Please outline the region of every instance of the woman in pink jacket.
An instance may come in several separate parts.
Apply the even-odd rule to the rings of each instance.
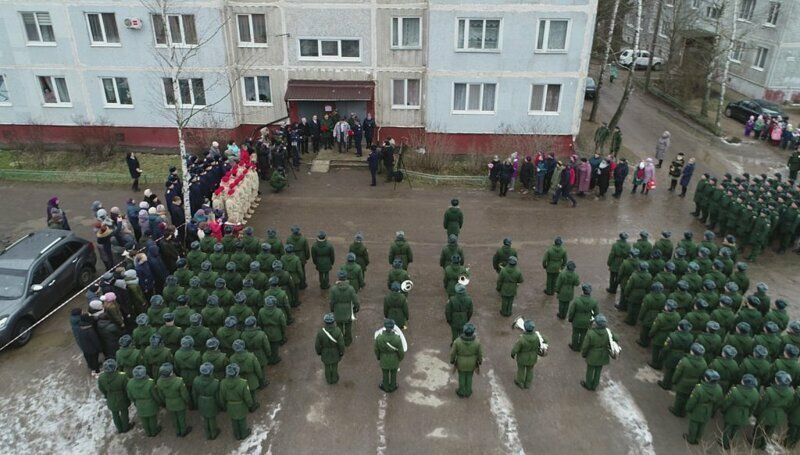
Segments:
[[[578,167],[579,176],[578,177],[578,196],[584,197],[586,192],[590,191],[591,174],[592,172],[591,166],[586,158],[581,158]]]
[[[655,166],[652,158],[647,158],[644,169],[644,175],[642,189],[642,193],[646,195],[649,193],[650,187],[655,185]]]

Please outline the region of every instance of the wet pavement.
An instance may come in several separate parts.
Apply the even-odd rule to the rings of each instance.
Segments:
[[[704,228],[690,216],[692,198],[678,199],[660,188],[648,196],[624,194],[621,200],[580,198],[576,209],[512,192],[504,199],[486,190],[381,184],[371,189],[367,170],[341,169],[325,174],[300,173],[283,194],[265,196],[250,223],[262,237],[267,227],[275,226],[283,240],[296,223],[311,240],[323,228],[336,249],[338,269],[357,230],[364,233],[372,261],[366,275],[367,287],[360,293],[361,310],[354,325],[355,339],[339,367],[341,379],[337,386],[325,385],[321,364],[313,349],[314,337],[329,306],[309,262],[309,288],[301,293],[303,304],[295,311],[296,323],[289,328],[289,342],[280,348],[283,362],[267,370],[271,384],[257,395],[262,407],[248,417],[254,434],[241,443],[234,441],[226,415],[218,417],[223,432],[216,441],[205,441],[197,412],[187,414],[194,431],[186,439],[177,438],[166,414],[161,414],[162,434],[154,438],[145,437],[139,425],[126,435],[117,435],[69,330],[68,311],[85,302],[79,298],[37,328],[30,345],[0,354],[0,445],[14,453],[187,453],[375,453],[379,454],[430,453],[498,454],[513,453],[597,453],[620,454],[687,453],[682,436],[689,424],[666,411],[674,397],[654,384],[661,375],[645,366],[650,353],[634,344],[639,330],[622,324],[622,315],[613,310],[614,298],[603,291],[607,284],[606,255],[618,232],[649,230],[655,237],[665,228],[678,235],[689,229],[699,236]],[[588,392],[578,385],[586,370],[582,358],[569,350],[570,324],[555,319],[557,300],[543,294],[545,278],[540,258],[557,234],[561,236],[583,282],[590,283],[624,349],[622,358],[605,368],[599,392]],[[445,294],[437,259],[446,239],[441,216],[454,195],[460,198],[466,221],[460,239],[472,277],[468,289],[476,305],[474,319],[486,356],[470,399],[455,396],[456,381],[449,364],[449,329],[444,319]],[[409,269],[415,286],[410,296],[409,351],[399,370],[399,390],[389,396],[378,389],[381,374],[373,352],[372,335],[382,324],[382,302],[385,295],[389,245],[396,230],[404,230],[416,257]],[[57,193],[74,227],[83,236],[90,235],[90,203],[95,199],[120,207],[131,194],[124,189],[13,183],[0,183],[2,194],[0,228],[3,236],[12,238],[42,226],[46,199]],[[500,316],[491,257],[505,236],[512,236],[525,280],[514,303],[514,314],[532,318],[551,344],[550,355],[537,363],[532,389],[523,391],[513,384],[516,366],[509,353],[520,332],[511,328],[512,319]],[[800,287],[796,275],[798,257],[793,254],[777,256],[768,251],[750,270],[751,282],[767,281],[772,297],[788,297],[794,317],[798,316],[796,296]],[[718,451],[710,436],[718,430],[719,420],[709,426],[705,436],[712,453]],[[658,172],[666,180],[666,168]]]

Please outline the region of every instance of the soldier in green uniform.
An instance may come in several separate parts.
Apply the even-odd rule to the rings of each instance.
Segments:
[[[797,180],[798,172],[800,169],[800,149],[797,149],[791,154],[787,163],[789,170],[789,180]]]
[[[164,305],[164,301],[161,295],[155,294],[150,299],[150,306],[147,311],[147,315],[149,319],[150,324],[157,330],[164,324],[163,319],[164,314],[170,312],[169,308]]]
[[[787,411],[788,428],[786,438],[784,442],[785,446],[789,448],[794,448],[800,440],[800,389],[797,389],[792,403]]]
[[[279,356],[278,347],[286,342],[286,316],[277,306],[277,299],[273,296],[269,296],[265,298],[264,307],[259,311],[258,318],[258,323],[263,329],[268,338],[270,345],[270,350],[269,365],[275,365],[281,361],[281,357]]]
[[[292,278],[291,274],[283,269],[283,264],[280,260],[276,260],[273,264],[273,274],[271,278],[274,277],[278,278],[278,284],[286,293],[290,303],[291,307],[296,307],[298,304],[298,299],[296,285]]]
[[[301,304],[299,296],[299,289],[301,289],[301,285],[305,282],[304,269],[301,259],[295,254],[294,245],[288,243],[285,247],[285,253],[281,258],[281,262],[283,266],[283,270],[289,273],[294,291],[295,298],[293,303],[293,307],[299,306]]]
[[[778,327],[780,333],[788,327],[789,317],[786,311],[787,303],[784,299],[778,298],[773,303],[773,308],[768,312],[764,318],[765,323],[768,322],[774,322]]]
[[[687,273],[688,269],[688,261],[686,258],[686,251],[681,247],[677,247],[675,251],[672,261],[675,265],[675,273],[676,277],[680,280]]]
[[[163,289],[161,295],[165,302],[170,308],[174,308],[177,302],[177,297],[185,293],[185,289],[178,284],[178,279],[173,275],[168,275],[165,280],[166,284]]]
[[[215,377],[218,379],[224,378],[225,368],[229,362],[226,354],[219,350],[220,341],[213,336],[206,341],[206,350],[202,356],[202,362],[213,364]]]
[[[721,247],[719,250],[719,254],[718,259],[722,264],[722,274],[726,277],[725,282],[728,282],[728,278],[732,273],[735,267],[735,263],[731,257],[731,250],[727,247]]]
[[[794,392],[791,386],[792,379],[789,374],[783,371],[776,372],[773,384],[766,388],[754,412],[756,419],[756,424],[753,434],[753,446],[757,449],[763,450],[766,446],[766,439],[772,435],[776,429],[782,426],[787,421],[786,412],[790,407],[794,400]]]
[[[643,347],[649,347],[650,338],[649,336],[650,330],[655,320],[662,311],[664,307],[667,297],[664,293],[664,287],[659,281],[654,281],[651,285],[649,293],[644,297],[639,315],[639,321],[641,324],[640,336],[636,343]]]
[[[277,300],[276,307],[279,308],[284,314],[288,325],[292,324],[294,320],[291,307],[287,293],[279,286],[279,278],[272,276],[269,280],[269,289],[263,293],[263,298],[259,304],[263,307],[263,303],[267,297],[273,296]]]
[[[294,252],[300,260],[302,272],[300,275],[301,279],[299,285],[299,289],[307,289],[305,265],[310,258],[310,250],[307,239],[301,234],[301,230],[299,226],[295,225],[291,227],[291,234],[286,241],[286,245],[293,245]]]
[[[614,295],[619,285],[619,272],[623,262],[629,257],[631,248],[627,241],[629,235],[625,232],[621,232],[617,241],[612,246],[607,259],[607,265],[609,269],[610,275],[608,288],[605,291]]]
[[[191,399],[183,378],[173,375],[173,365],[170,363],[164,363],[159,368],[159,378],[156,385],[156,394],[160,403],[164,406],[171,417],[176,428],[178,437],[184,437],[191,432],[192,427],[186,425],[186,409],[189,407]]]
[[[758,216],[752,224],[752,229],[746,243],[751,247],[751,253],[746,259],[751,262],[755,262],[769,242],[769,235],[772,229],[772,225],[768,217],[769,212],[766,208],[760,211]]]
[[[126,433],[131,427],[128,411],[131,403],[127,394],[127,386],[129,379],[126,373],[118,371],[118,366],[115,359],[111,358],[105,360],[103,364],[103,371],[98,378],[98,388],[105,398],[107,406],[111,412],[113,421],[116,428],[119,433]]]
[[[692,295],[689,291],[689,285],[687,281],[683,280],[679,280],[676,286],[677,290],[669,295],[668,298],[675,301],[677,305],[677,312],[683,317],[691,310],[693,299]]]
[[[689,419],[689,431],[682,436],[689,444],[694,445],[698,444],[703,434],[706,425],[712,418],[722,402],[724,397],[722,389],[718,383],[720,377],[719,373],[712,369],[707,369],[703,375],[703,382],[695,386],[686,405],[686,409]]]
[[[469,277],[469,273],[462,264],[463,261],[459,255],[455,254],[450,260],[450,264],[444,269],[443,285],[449,298],[450,297],[455,294],[454,286],[458,283],[460,278],[463,276]]]
[[[753,375],[747,374],[742,376],[740,384],[732,388],[727,394],[720,407],[722,413],[725,426],[722,434],[721,444],[725,450],[730,450],[730,445],[731,441],[736,435],[740,428],[749,424],[750,418],[759,402],[760,398],[758,387],[759,383]]]
[[[756,286],[756,291],[752,296],[758,298],[759,302],[758,308],[761,314],[764,315],[768,312],[771,306],[771,298],[767,295],[768,287],[765,283],[759,282]]]
[[[212,234],[211,228],[205,228],[203,231],[205,236],[200,240],[199,245],[199,249],[206,254],[212,254],[214,245],[219,242]]]
[[[403,329],[407,329],[407,322],[409,318],[409,313],[406,295],[401,292],[401,283],[393,282],[391,291],[385,297],[383,305],[383,313],[385,318],[394,320],[397,325]]]
[[[329,277],[329,273],[332,268],[335,261],[335,254],[333,246],[327,241],[325,231],[320,231],[314,244],[311,249],[311,257],[319,276],[320,288],[324,290],[330,288]]]
[[[201,311],[206,304],[209,295],[207,290],[201,286],[201,281],[199,277],[193,276],[190,280],[190,286],[186,293],[186,295],[189,300],[190,307],[197,311]]]
[[[347,280],[348,276],[344,270],[340,270],[338,274],[338,280],[329,293],[330,311],[335,315],[337,326],[342,330],[346,347],[352,343],[352,321],[354,316],[360,309],[357,293]]]
[[[254,257],[260,252],[260,245],[258,239],[254,236],[254,232],[253,228],[248,226],[242,231],[244,235],[241,239],[244,246],[244,250],[249,256]]]
[[[624,293],[628,307],[628,311],[624,322],[629,325],[635,325],[638,318],[642,303],[645,296],[648,292],[652,283],[652,276],[649,272],[649,263],[643,261],[639,262],[638,271],[632,274],[625,286]]]
[[[156,384],[154,380],[148,377],[147,368],[142,365],[138,365],[133,370],[133,378],[129,380],[126,387],[127,397],[135,406],[140,422],[147,437],[155,437],[161,430],[158,421],[159,403],[156,390]]]
[[[744,294],[748,291],[750,283],[749,278],[746,273],[748,266],[745,262],[738,262],[736,265],[736,270],[730,275],[729,280],[737,284],[740,293]]]
[[[177,279],[179,285],[185,288],[188,288],[190,279],[194,276],[194,272],[189,268],[186,258],[180,257],[176,260],[176,269],[173,274]]]
[[[215,295],[209,295],[206,300],[207,304],[200,313],[205,324],[212,333],[214,333],[222,326],[227,312],[219,306],[219,297]]]
[[[800,321],[793,321],[789,323],[786,332],[781,335],[782,343],[784,348],[790,344],[800,347]]]
[[[391,284],[394,282],[402,283],[410,279],[408,272],[402,268],[402,261],[398,259],[392,263],[392,268],[389,272],[387,282],[387,288],[391,291]]]
[[[566,318],[568,308],[574,297],[574,288],[580,284],[580,279],[576,272],[575,274],[576,264],[572,261],[568,261],[566,265],[566,269],[559,274],[555,284],[555,289],[558,301],[558,306],[557,317],[562,320]]]
[[[126,334],[119,338],[119,344],[120,348],[116,351],[115,358],[117,362],[117,369],[126,374],[128,378],[132,377],[132,371],[135,366],[143,363],[141,352],[140,350],[132,346],[131,347],[133,340],[131,336]]]
[[[458,236],[463,225],[463,214],[459,206],[459,201],[456,197],[451,200],[451,206],[445,211],[444,215],[443,228],[447,231],[447,235],[454,235]]]
[[[250,285],[249,287],[258,292],[261,292],[267,288],[269,276],[261,271],[261,263],[257,261],[252,261],[249,265],[249,273],[242,279],[242,285],[244,290],[246,280],[250,279]]]
[[[189,297],[183,294],[177,297],[175,309],[172,312],[174,319],[175,325],[182,329],[189,327],[190,323],[190,316],[196,311],[189,307]]]
[[[798,355],[800,355],[800,348],[792,344],[788,344],[783,349],[780,357],[775,360],[772,365],[770,371],[770,382],[778,371],[786,371],[792,378],[792,386],[795,387],[800,386],[800,363],[798,363]]]
[[[653,275],[663,270],[666,262],[662,259],[661,252],[656,249],[652,249],[650,257],[647,261],[649,267],[648,271]]]
[[[163,316],[164,325],[159,328],[158,333],[161,337],[164,344],[170,351],[175,352],[180,346],[181,339],[183,336],[183,332],[181,328],[175,325],[174,316],[172,313],[165,313]]]
[[[554,295],[555,291],[555,286],[557,278],[560,272],[565,266],[567,262],[567,252],[563,245],[562,237],[556,237],[553,244],[545,253],[542,260],[542,266],[546,272],[546,286],[544,292],[548,295]]]
[[[722,346],[722,338],[718,333],[720,326],[718,322],[711,320],[705,324],[705,332],[699,333],[696,337],[695,341],[700,344],[705,348],[705,353],[704,357],[709,366],[713,360],[721,353]]]
[[[243,287],[241,292],[245,295],[245,304],[255,313],[260,307],[263,301],[263,295],[261,291],[255,288],[253,279],[249,278],[246,278],[242,280]],[[260,289],[266,289],[268,285],[268,279],[265,279],[264,286]]]
[[[782,343],[780,336],[780,329],[773,321],[768,321],[762,325],[762,333],[755,336],[754,340],[757,345],[761,345],[767,348],[769,359],[775,359],[779,357],[781,353]]]
[[[743,300],[742,296],[739,292],[739,287],[737,283],[731,281],[726,283],[723,289],[723,292],[720,297],[727,296],[731,302],[730,306],[732,311],[738,312],[741,307],[742,301]]]
[[[256,261],[259,263],[261,272],[267,275],[267,276],[271,275],[273,271],[272,266],[273,262],[277,260],[277,258],[271,251],[271,245],[265,242],[261,244],[261,252],[255,257],[254,261]]]
[[[717,177],[705,177],[705,179],[701,179],[698,183],[695,196],[695,202],[698,207],[698,218],[701,223],[705,224],[710,214],[710,209],[711,199],[715,191],[717,184]],[[705,181],[705,185],[701,185],[704,183]]]
[[[737,379],[741,376],[738,364],[735,359],[737,352],[733,346],[726,345],[722,348],[721,355],[712,361],[708,366],[720,374],[720,385],[725,393],[727,393],[729,388],[736,383]]]
[[[225,272],[221,274],[220,278],[225,280],[226,285],[234,294],[242,289],[242,275],[238,271],[239,267],[234,261],[229,261],[225,267]]]
[[[675,370],[680,361],[686,356],[693,343],[692,324],[688,321],[683,319],[678,322],[677,330],[669,334],[660,353],[661,357],[660,361],[664,372],[663,379],[657,383],[663,390],[671,390],[673,383],[673,378]]]
[[[343,334],[339,328],[335,326],[335,319],[333,313],[328,313],[323,316],[324,327],[320,329],[316,336],[315,345],[315,351],[320,357],[324,365],[324,373],[327,384],[335,384],[339,381],[338,368],[338,364],[345,352],[345,346]]]
[[[153,327],[149,325],[149,317],[144,313],[137,315],[136,320],[137,327],[133,330],[132,335],[134,345],[139,349],[145,349],[148,345],[149,347],[150,337],[158,331]]]
[[[662,284],[665,295],[673,292],[676,288],[678,279],[674,272],[675,272],[676,267],[673,261],[669,261],[664,264],[663,270],[657,272],[653,279],[653,282],[658,282]],[[653,272],[656,272],[654,269]]]
[[[582,295],[578,297],[571,302],[566,313],[566,318],[572,325],[572,337],[569,346],[573,351],[579,351],[583,345],[586,334],[591,325],[593,317],[598,311],[598,305],[596,300],[591,297],[592,290],[592,286],[588,283],[581,286]]]
[[[215,440],[219,433],[219,429],[216,421],[216,417],[223,405],[219,397],[220,384],[219,380],[213,376],[215,366],[207,362],[198,367],[200,375],[196,376],[192,384],[191,393],[193,401],[196,405],[199,412],[203,419],[205,436],[209,440]]]
[[[264,241],[269,244],[271,253],[276,256],[277,259],[279,259],[284,251],[284,246],[280,239],[278,238],[276,229],[271,227],[267,229],[267,237]]]
[[[738,311],[735,321],[737,324],[743,321],[748,323],[752,329],[752,333],[756,333],[760,332],[763,319],[762,315],[758,308],[761,304],[760,299],[754,295],[749,295],[746,300],[746,305]]]
[[[495,253],[493,257],[493,267],[496,273],[500,273],[501,269],[506,266],[508,257],[513,256],[518,257],[517,251],[511,247],[512,242],[511,238],[507,237],[503,239],[503,244]]]
[[[718,247],[715,241],[716,236],[713,231],[708,230],[704,232],[704,239],[701,241],[699,247],[708,249],[708,253],[707,255],[710,260],[716,259],[718,252]]]
[[[727,277],[722,272],[723,265],[721,260],[714,260],[712,263],[712,271],[703,276],[704,288],[708,288],[713,293],[718,295],[716,290],[724,290],[724,287],[727,282]],[[713,303],[709,296],[705,296],[706,300],[709,301],[712,308],[716,308],[716,298]],[[708,282],[713,283],[713,287],[705,285]]]
[[[201,271],[196,275],[200,280],[200,286],[207,290],[211,291],[214,289],[216,280],[219,278],[218,273],[212,270],[212,267],[210,261],[205,261],[201,264],[200,269]]]
[[[693,311],[691,311],[685,315],[685,319],[691,323],[693,327],[692,331],[695,336],[701,333],[705,329],[706,325],[710,320],[710,316],[708,310],[708,305],[706,301],[701,298],[697,298],[694,303]]]
[[[240,376],[248,382],[248,387],[251,393],[253,400],[253,404],[249,409],[250,412],[254,411],[260,404],[256,401],[255,392],[265,387],[265,380],[262,367],[255,355],[251,352],[247,351],[246,343],[241,339],[236,339],[233,344],[234,354],[229,357],[230,363],[239,365],[240,369]]]
[[[356,261],[356,255],[353,253],[348,253],[346,257],[346,263],[340,268],[347,272],[350,285],[358,292],[365,286],[363,271]]]
[[[695,259],[697,255],[698,249],[698,244],[693,241],[693,233],[690,231],[685,231],[684,234],[684,238],[678,243],[677,247],[682,249],[685,253],[686,259],[690,261]]]
[[[450,263],[451,258],[455,255],[458,255],[460,259],[459,265],[464,265],[464,259],[463,250],[458,244],[458,239],[456,235],[449,235],[447,243],[441,250],[439,263],[441,268],[445,269]]]
[[[458,372],[459,384],[456,393],[459,397],[466,398],[472,395],[472,381],[474,372],[478,371],[483,360],[483,356],[480,341],[475,334],[475,325],[468,323],[463,326],[463,333],[452,342],[450,354],[450,363],[454,366],[454,370]]]
[[[190,245],[190,250],[187,254],[186,259],[188,267],[193,271],[199,271],[202,263],[207,260],[207,254],[200,249],[200,242],[194,240]],[[213,237],[210,238],[213,240]]]
[[[500,314],[507,317],[512,315],[512,310],[513,302],[517,292],[518,286],[523,283],[523,278],[521,273],[517,268],[517,259],[514,255],[508,258],[506,267],[502,269],[497,279],[496,285],[496,289],[501,298],[501,305]]]
[[[234,297],[234,305],[228,310],[228,316],[234,316],[238,322],[237,328],[241,330],[244,326],[244,322],[246,318],[255,314],[251,308],[246,304],[247,300],[247,296],[243,292],[239,292]]]
[[[202,362],[202,354],[194,348],[195,342],[191,336],[184,336],[181,340],[181,348],[176,351],[174,355],[174,364],[175,374],[183,378],[185,384],[190,393],[193,382],[198,373],[198,369]],[[195,403],[190,401],[190,408],[193,409]]]
[[[207,260],[211,263],[213,271],[220,273],[225,271],[226,265],[229,261],[229,255],[225,253],[223,243],[218,243],[214,245],[214,251],[209,255]]]
[[[655,251],[656,250],[660,251],[663,259],[667,260],[673,256],[673,252],[674,248],[671,238],[671,231],[664,230],[666,231],[662,231],[662,238],[656,241],[653,247]]]
[[[395,241],[391,244],[388,257],[388,261],[391,265],[395,259],[400,259],[403,264],[402,266],[404,270],[407,270],[410,263],[413,262],[413,253],[411,248],[405,239],[404,231],[398,231],[396,234]]]
[[[689,284],[689,292],[694,295],[701,291],[702,286],[703,282],[702,277],[699,273],[700,267],[698,263],[692,260],[688,265],[687,273],[684,274],[682,278],[685,281]]]
[[[238,440],[242,440],[249,436],[251,431],[247,426],[247,414],[249,410],[255,403],[250,392],[247,381],[239,377],[240,367],[236,364],[230,364],[225,368],[226,377],[220,382],[219,393],[224,409],[228,414],[231,419],[233,432],[234,437]]]
[[[727,335],[722,343],[733,346],[737,351],[736,362],[741,362],[745,357],[751,354],[755,344],[751,334],[751,326],[746,322],[743,321],[736,324],[734,332]]]
[[[585,389],[592,391],[596,390],[599,383],[603,366],[608,365],[610,361],[609,347],[611,342],[610,337],[615,341],[618,340],[607,327],[608,323],[604,314],[596,314],[592,328],[584,338],[581,349],[581,355],[586,360],[587,368],[585,380],[580,382]]]
[[[751,356],[744,358],[740,365],[740,374],[749,373],[756,377],[761,384],[769,384],[772,377],[771,366],[772,366],[768,357],[768,351],[766,347],[762,345],[756,345],[753,349]]]
[[[624,260],[620,267],[618,274],[618,280],[620,287],[621,294],[618,302],[614,307],[621,311],[627,311],[627,303],[624,291],[628,281],[633,272],[638,269],[639,259],[639,250],[635,248],[631,248],[628,258]]]
[[[382,372],[382,381],[379,388],[385,392],[390,393],[394,391],[398,388],[397,381],[397,373],[400,363],[403,359],[405,354],[401,340],[399,335],[394,332],[395,322],[391,319],[384,320],[384,330],[374,338],[374,351]]]
[[[712,261],[710,257],[710,252],[708,248],[701,246],[698,251],[698,256],[694,261],[698,266],[698,274],[702,277],[711,272],[712,268]]]
[[[459,283],[455,285],[455,295],[449,298],[445,308],[446,321],[451,326],[451,344],[461,334],[466,323],[470,321],[473,311],[473,303],[471,297],[467,294],[465,285]]]
[[[144,364],[149,370],[152,377],[158,377],[158,371],[160,366],[164,363],[172,363],[173,359],[172,352],[162,344],[162,337],[157,333],[151,336],[150,341],[150,345],[143,351],[143,358]]]
[[[348,252],[354,254],[356,257],[356,263],[361,267],[363,275],[366,275],[367,267],[369,264],[369,255],[367,247],[363,244],[364,238],[363,233],[359,232],[354,236],[354,241],[349,247]]]
[[[649,240],[650,234],[646,231],[640,231],[640,237],[631,247],[638,249],[640,253],[640,257],[645,259],[650,258],[653,247],[653,244]]]
[[[517,367],[517,372],[515,380],[515,384],[522,389],[528,389],[532,383],[533,377],[533,369],[537,361],[540,354],[546,355],[547,349],[547,340],[537,331],[535,331],[535,323],[531,320],[526,320],[523,324],[524,333],[518,339],[512,348],[511,355],[512,359],[516,359]]]
[[[673,331],[677,329],[680,320],[680,316],[677,312],[677,303],[671,299],[667,299],[664,305],[663,312],[658,314],[648,332],[649,341],[652,346],[651,361],[647,364],[657,370],[661,370],[663,363],[663,357],[661,353],[667,339]]]
[[[227,312],[234,303],[234,293],[228,288],[227,283],[224,278],[217,278],[214,284],[215,288],[211,295],[217,296],[218,298],[219,305]]]
[[[779,247],[777,251],[780,254],[784,253],[791,246],[792,242],[796,237],[797,232],[800,227],[800,212],[798,209],[798,205],[796,200],[792,200],[788,208],[785,208],[781,213],[776,228],[776,233],[779,240]]]
[[[263,380],[262,383],[265,386],[269,384],[265,371],[271,352],[271,346],[266,333],[257,326],[257,318],[254,316],[250,316],[245,319],[244,329],[241,333],[241,338],[245,343],[248,350],[253,353],[258,361],[262,371]]]
[[[232,254],[235,249],[235,243],[237,239],[234,235],[234,230],[232,225],[225,223],[223,229],[223,237],[221,241],[224,247],[224,251],[228,254]]]
[[[699,343],[692,343],[690,350],[689,355],[680,360],[675,369],[672,379],[672,388],[676,393],[676,395],[673,406],[668,409],[674,415],[680,417],[686,417],[686,405],[691,393],[695,387],[700,381],[703,374],[708,367],[704,358],[705,350]]]
[[[216,331],[215,336],[220,341],[220,350],[229,356],[233,353],[233,343],[235,340],[240,338],[240,332],[238,329],[238,321],[236,317],[230,316],[225,318],[223,327],[221,327]]]

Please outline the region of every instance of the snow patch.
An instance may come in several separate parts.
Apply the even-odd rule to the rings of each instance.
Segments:
[[[426,437],[433,438],[447,438],[448,434],[446,430],[442,427],[438,427],[426,435]]]
[[[280,398],[276,403],[271,404],[266,415],[266,421],[259,422],[251,426],[251,435],[242,442],[237,449],[231,452],[235,454],[272,454],[272,442],[270,436],[279,430],[280,422],[275,418],[282,408],[285,397],[286,386],[282,385],[278,394]],[[264,450],[264,443],[269,442],[268,447]]]
[[[405,382],[412,387],[435,391],[445,388],[451,379],[450,372],[450,365],[436,356],[440,355],[440,350],[432,349],[425,349],[415,354],[412,373],[405,378]]]
[[[411,403],[425,406],[438,407],[444,404],[445,402],[434,395],[428,394],[423,393],[419,391],[413,391],[404,395],[405,400]]]
[[[378,405],[378,418],[376,422],[376,431],[378,438],[378,445],[376,451],[376,455],[384,455],[387,447],[387,441],[385,429],[385,423],[387,404],[386,394],[383,394],[379,400]]]
[[[492,368],[487,373],[491,390],[490,403],[490,409],[495,419],[496,424],[499,431],[502,435],[502,441],[505,448],[505,453],[521,455],[525,453],[520,440],[518,430],[518,425],[515,416],[512,402],[499,382]]]
[[[650,367],[646,365],[638,369],[634,377],[636,379],[643,382],[654,384],[663,379],[663,373]]]
[[[630,393],[625,386],[618,382],[604,377],[603,386],[600,390],[599,395],[601,400],[606,407],[620,423],[623,432],[630,441],[631,445],[628,451],[628,455],[656,455],[653,445],[653,439],[646,419]]]

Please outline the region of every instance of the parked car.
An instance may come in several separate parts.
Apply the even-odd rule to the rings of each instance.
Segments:
[[[585,99],[594,99],[596,95],[596,91],[597,87],[594,79],[590,77],[586,77],[585,95]]]
[[[27,234],[4,249],[0,253],[0,348],[26,330],[64,300],[74,289],[86,286],[95,278],[96,255],[93,243],[78,237],[73,232],[64,230],[46,230]],[[29,331],[15,342],[16,347],[24,345],[31,339],[32,331]]]
[[[778,105],[765,100],[755,99],[748,99],[729,103],[724,112],[726,117],[732,118],[744,123],[752,116],[757,117],[761,115],[772,117],[776,117],[780,116],[784,121],[788,121],[788,115],[783,112]]]
[[[621,66],[628,67],[632,65],[634,70],[647,68],[650,58],[650,51],[642,50],[635,51],[631,49],[624,49],[617,60]],[[660,70],[663,64],[663,59],[659,57],[654,56],[652,60],[652,69],[656,71]]]

